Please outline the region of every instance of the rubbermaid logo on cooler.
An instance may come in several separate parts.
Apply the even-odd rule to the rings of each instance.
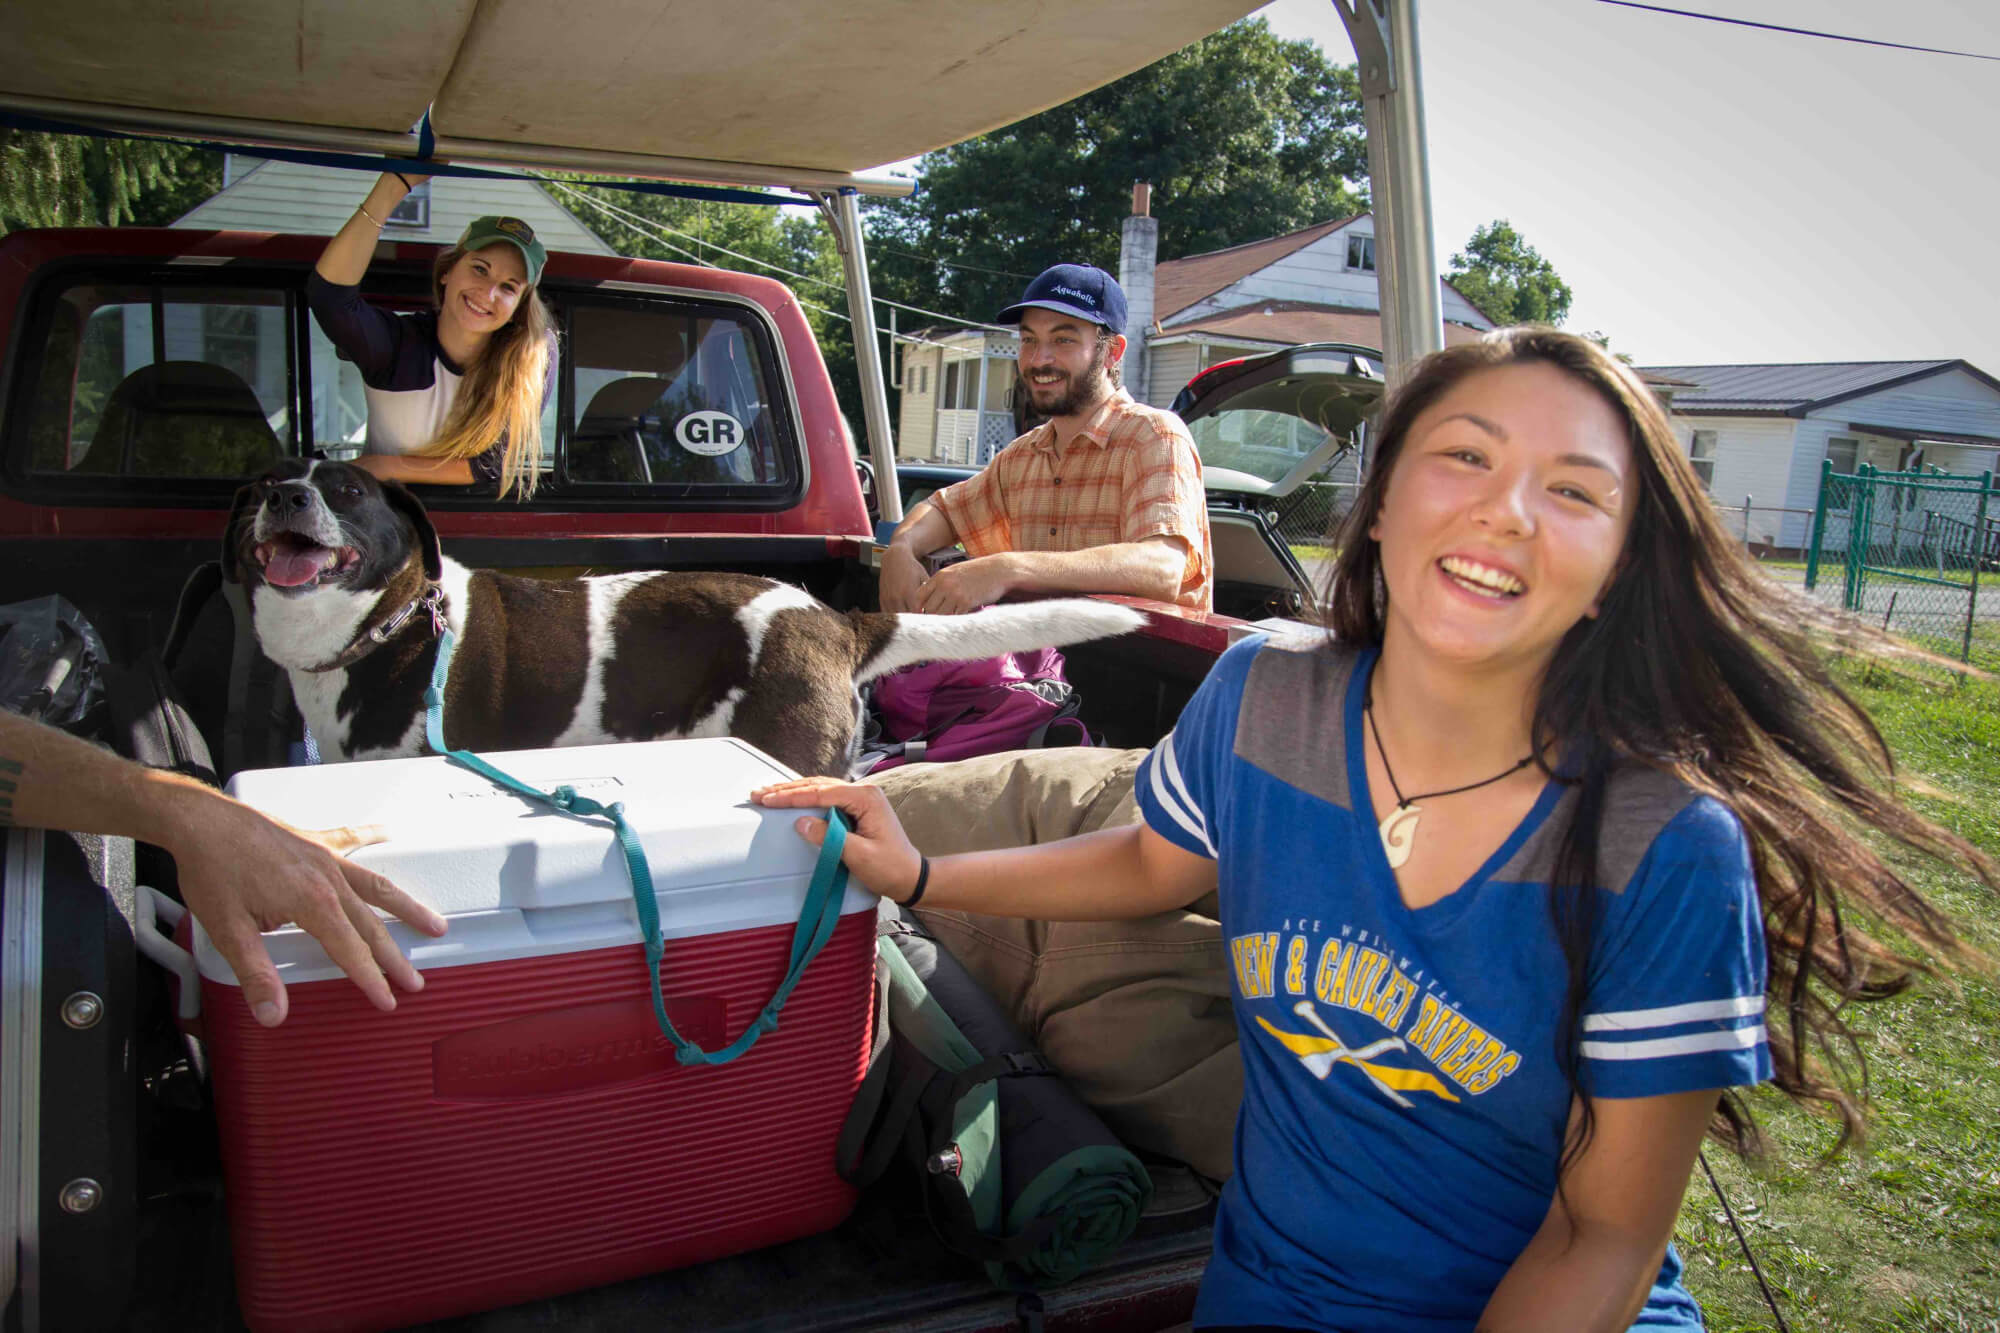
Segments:
[[[649,997],[546,1011],[446,1036],[433,1045],[434,1095],[447,1100],[481,1100],[556,1095],[657,1075],[677,1068],[672,1045],[656,1024]],[[683,1037],[707,1048],[723,1043],[727,1005],[718,997],[668,997],[668,1016]]]
[[[473,1081],[539,1071],[608,1064],[669,1050],[670,1044],[664,1033],[657,1032],[648,1037],[634,1037],[569,1046],[542,1043],[530,1046],[517,1045],[486,1052],[460,1052],[454,1056],[451,1071],[454,1077]]]

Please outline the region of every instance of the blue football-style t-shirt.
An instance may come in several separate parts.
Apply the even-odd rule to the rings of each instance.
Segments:
[[[1372,1331],[1468,1330],[1551,1206],[1570,1098],[1555,1052],[1568,974],[1548,910],[1548,878],[1576,793],[1552,781],[1522,824],[1460,890],[1419,910],[1404,905],[1382,847],[1365,776],[1362,710],[1374,653],[1254,638],[1226,652],[1137,778],[1147,825],[1185,850],[1215,859],[1246,1082],[1233,1159],[1194,1323]],[[1601,905],[1580,1047],[1591,1095],[1619,1099],[1752,1083],[1769,1077],[1762,920],[1742,827],[1727,808],[1654,771],[1621,770],[1608,789],[1598,857]],[[1700,1328],[1671,1246],[1640,1326]]]

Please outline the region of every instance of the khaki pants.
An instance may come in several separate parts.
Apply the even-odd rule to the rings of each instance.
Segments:
[[[1212,895],[1187,910],[1118,922],[1033,921],[948,911],[918,913],[949,950],[1007,1009],[1045,1057],[1128,1144],[1186,1162],[1207,1177],[1227,1178],[1242,1076],[1215,903]],[[930,856],[1033,844],[1140,820],[1132,783],[1144,751],[1059,748],[1015,752],[950,763],[909,765],[869,779],[883,788],[916,846]]]

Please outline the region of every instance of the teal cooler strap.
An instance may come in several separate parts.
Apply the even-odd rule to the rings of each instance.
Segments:
[[[432,682],[426,692],[426,739],[432,751],[504,788],[575,818],[603,818],[611,821],[622,848],[643,937],[656,1019],[661,1031],[675,1047],[677,1061],[688,1066],[726,1064],[749,1050],[763,1033],[776,1030],[779,1012],[811,961],[825,945],[837,923],[848,877],[840,859],[848,827],[838,810],[829,810],[828,828],[792,939],[787,972],[757,1017],[735,1041],[717,1051],[708,1051],[678,1034],[665,1008],[660,973],[664,946],[651,873],[640,839],[625,817],[623,803],[602,804],[563,785],[547,793],[514,778],[469,752],[449,749],[443,739],[442,718],[444,691],[455,642],[448,628],[441,634]]]

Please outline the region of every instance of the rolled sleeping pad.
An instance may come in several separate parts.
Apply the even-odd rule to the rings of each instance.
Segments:
[[[925,1176],[925,1195],[942,1238],[954,1249],[983,1260],[993,1282],[1009,1290],[1039,1290],[1067,1282],[1106,1260],[1134,1231],[1154,1188],[1142,1163],[1045,1062],[995,1001],[917,921],[885,903],[877,954],[892,1035],[887,1084],[873,1113],[872,1155],[877,1175],[885,1161],[884,1135],[894,1135]]]

